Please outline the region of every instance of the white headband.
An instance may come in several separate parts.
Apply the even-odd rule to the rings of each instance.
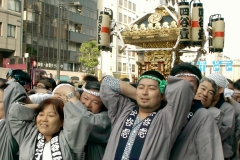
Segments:
[[[99,97],[100,95],[100,93],[99,92],[95,92],[85,89],[87,88],[82,87],[83,91],[95,96]]]
[[[176,74],[175,77],[187,76],[196,78],[199,82],[200,81],[199,77],[197,75],[188,73],[178,73],[180,74]]]
[[[62,83],[62,84],[57,85],[52,92],[52,94],[53,96],[55,92],[59,87],[64,86],[69,86],[74,87],[71,85],[66,83]]]

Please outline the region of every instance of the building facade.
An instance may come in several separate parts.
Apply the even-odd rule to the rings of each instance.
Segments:
[[[15,56],[22,56],[20,51],[21,45],[20,47],[21,35],[21,1],[17,0],[0,0],[0,67],[4,66],[3,65],[3,58],[7,58]]]
[[[132,51],[128,51],[122,52],[120,51],[123,46],[121,41],[115,36],[113,36],[112,48],[111,52],[102,51],[101,53],[100,64],[98,67],[100,73],[99,74],[100,77],[105,75],[110,74],[116,77],[117,78],[123,78],[136,77],[138,73],[138,68],[136,63],[138,56],[137,57],[137,52]],[[145,0],[143,3],[143,1],[135,0],[118,0],[114,1],[110,0],[99,0],[98,4],[98,8],[99,12],[104,10],[104,7],[109,8],[113,10],[113,19],[117,22],[116,25],[117,25],[115,29],[119,31],[126,26],[134,22],[138,17],[140,15],[147,11],[149,11],[147,10],[156,4],[156,2],[154,1],[149,1]],[[134,49],[137,47],[135,46],[127,44],[126,44],[125,43],[126,49]],[[144,10],[141,9],[144,8]]]
[[[89,40],[96,39],[97,35],[97,0],[75,0],[70,2],[67,0],[24,0],[24,6],[23,37],[23,43],[22,45],[23,53],[29,53],[30,59],[36,59],[38,62],[38,68],[53,70],[57,69],[57,65],[58,49],[60,48],[60,65],[60,70],[65,71],[80,71],[81,65],[79,62],[79,56],[81,56],[79,49],[82,43]],[[58,37],[58,30],[60,30],[60,39]],[[60,40],[60,46],[58,48],[58,40]],[[72,2],[80,2],[80,4],[75,4]],[[60,23],[60,27],[58,27],[58,22]]]

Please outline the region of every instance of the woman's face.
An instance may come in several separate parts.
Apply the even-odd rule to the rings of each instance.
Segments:
[[[210,105],[213,99],[214,95],[214,89],[211,83],[207,81],[202,81],[204,82],[200,83],[199,88],[198,86],[197,92],[195,96],[195,99],[201,100],[202,104],[204,108],[210,107]]]
[[[3,119],[4,117],[4,110],[3,101],[4,91],[2,90],[0,90],[0,119]]]
[[[102,102],[100,98],[100,97],[92,95],[86,92],[83,92],[81,95],[80,100],[81,102],[87,109],[88,110],[95,114],[99,113],[100,111],[101,113],[102,106]],[[89,90],[89,91],[98,92],[98,91],[90,89]]]
[[[46,139],[50,140],[54,134],[60,131],[60,129],[63,125],[63,119],[62,121],[59,115],[52,104],[50,104],[44,108],[37,116],[36,123],[37,121],[37,127],[39,131],[39,132],[43,134],[45,138]]]

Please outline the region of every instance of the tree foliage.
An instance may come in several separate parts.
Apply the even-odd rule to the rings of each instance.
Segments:
[[[80,52],[82,55],[79,59],[79,63],[80,61],[85,69],[85,72],[88,74],[95,74],[95,69],[99,63],[98,58],[100,55],[100,50],[98,48],[97,44],[95,40],[93,40],[91,41],[82,43],[80,48]]]

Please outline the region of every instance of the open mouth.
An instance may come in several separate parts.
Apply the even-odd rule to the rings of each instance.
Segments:
[[[48,127],[48,125],[44,124],[40,124],[41,127]]]
[[[148,102],[150,100],[146,98],[141,98],[141,101],[144,102]]]

